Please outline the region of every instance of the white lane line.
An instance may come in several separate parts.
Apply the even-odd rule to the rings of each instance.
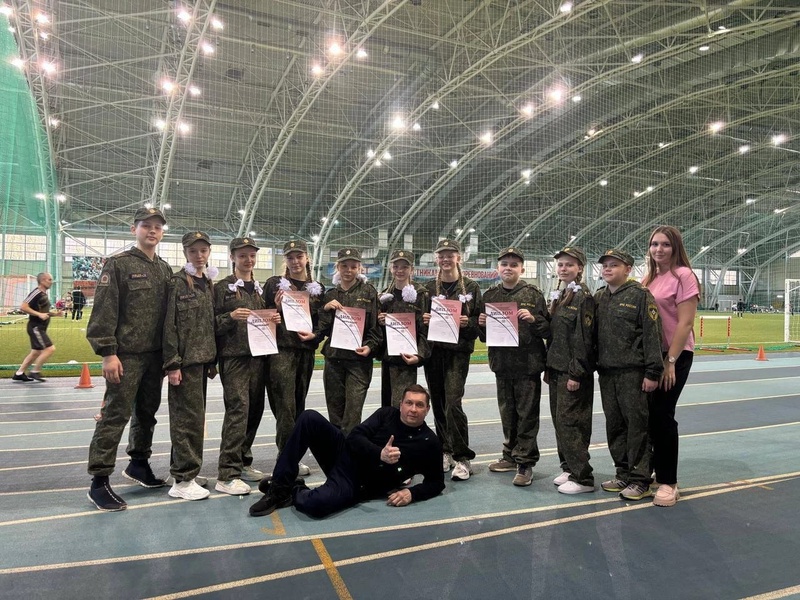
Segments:
[[[800,594],[800,585],[793,586],[756,595],[740,599],[742,600],[775,600],[796,594]]]

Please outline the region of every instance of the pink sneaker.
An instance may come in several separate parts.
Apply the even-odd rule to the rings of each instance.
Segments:
[[[660,484],[655,494],[653,502],[654,505],[664,507],[670,507],[676,504],[680,496],[677,484],[673,485],[664,484]]]

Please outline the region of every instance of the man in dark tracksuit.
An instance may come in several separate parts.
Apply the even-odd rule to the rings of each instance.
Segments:
[[[278,508],[294,505],[297,510],[315,518],[321,518],[371,498],[386,497],[389,506],[402,506],[436,497],[444,488],[443,472],[440,466],[441,446],[436,436],[424,421],[431,406],[427,390],[416,384],[406,389],[399,409],[392,407],[382,407],[347,435],[315,411],[306,411],[300,416],[283,452],[279,458],[272,478],[263,480],[258,488],[266,495],[249,509],[251,516],[266,516]],[[309,448],[328,478],[324,484],[312,490],[296,480],[298,462]],[[424,481],[408,488],[403,488],[403,482],[420,473]]]
[[[17,382],[45,381],[41,374],[41,368],[56,349],[47,332],[51,316],[50,311],[51,305],[48,295],[48,290],[52,287],[53,279],[49,273],[44,272],[37,275],[37,286],[25,299],[19,308],[28,315],[27,332],[30,340],[31,350],[24,359],[20,367],[12,377],[12,381]],[[29,377],[24,371],[31,365],[31,372]]]
[[[550,336],[550,321],[543,295],[536,287],[521,280],[520,277],[524,271],[524,255],[519,249],[513,247],[502,250],[498,257],[498,271],[502,281],[487,290],[483,295],[479,319],[482,330],[481,338],[485,340],[486,314],[486,303],[515,303],[518,311],[514,316],[518,323],[519,347],[489,346],[488,351],[490,368],[496,375],[497,397],[504,437],[502,459],[490,465],[490,470],[497,472],[517,470],[512,484],[519,486],[529,486],[532,481],[532,469],[540,458],[537,440],[540,419],[541,375],[545,368],[546,356],[545,340]]]
[[[616,478],[602,483],[604,491],[619,492],[622,499],[637,500],[651,496],[650,445],[648,435],[648,396],[657,386],[664,367],[661,351],[661,325],[659,313],[652,294],[637,281],[628,279],[634,262],[630,255],[617,249],[610,249],[600,259],[603,278],[607,285],[595,293],[599,380],[609,448],[616,467]]]
[[[122,475],[148,488],[164,486],[165,482],[154,475],[149,464],[156,413],[160,405],[163,376],[162,363],[162,335],[167,296],[167,282],[172,274],[169,265],[155,254],[155,250],[162,237],[166,221],[161,211],[154,208],[141,208],[136,211],[131,232],[136,236],[136,245],[132,249],[108,258],[101,273],[95,293],[95,304],[87,328],[87,338],[95,353],[103,357],[103,376],[107,381],[100,421],[98,420],[89,450],[88,473],[94,477],[88,496],[98,509],[105,511],[121,511],[128,506],[111,488],[108,477],[114,470],[117,451],[125,426],[131,421],[127,451],[132,460]]]

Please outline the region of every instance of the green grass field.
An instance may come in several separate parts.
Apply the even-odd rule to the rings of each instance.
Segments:
[[[89,314],[87,310],[82,321],[54,317],[48,331],[57,349],[51,360],[51,365],[45,367],[45,372],[50,375],[78,375],[83,362],[89,363],[93,375],[99,374],[99,358],[94,354],[85,338],[85,330]],[[795,348],[783,343],[784,314],[747,314],[742,318],[732,318],[731,346],[742,350],[727,350],[726,352],[739,353],[743,351],[757,351],[761,344],[768,351],[781,351]],[[19,316],[3,315],[0,319],[0,377],[10,377],[29,350],[29,341],[25,330],[27,319]],[[725,344],[727,322],[723,319],[706,319],[703,346],[719,347]],[[477,341],[473,361],[477,363],[486,362],[486,346]],[[695,335],[699,338],[699,316],[695,326]],[[716,312],[701,313],[712,316],[718,316]],[[322,364],[322,357],[318,355],[318,365]],[[697,350],[701,354],[709,351]]]

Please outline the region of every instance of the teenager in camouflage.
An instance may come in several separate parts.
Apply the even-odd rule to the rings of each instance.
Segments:
[[[428,292],[424,286],[413,281],[414,255],[410,250],[394,250],[389,259],[392,280],[387,287],[379,296],[378,326],[375,331],[379,337],[381,368],[381,405],[399,407],[405,389],[417,382],[418,369],[424,360],[430,356],[430,348],[426,338],[423,316],[430,308]],[[417,353],[390,356],[386,344],[386,313],[407,313],[415,315]]]
[[[606,424],[608,446],[616,468],[616,477],[601,484],[602,489],[609,492],[618,492],[623,499],[638,500],[651,496],[650,445],[648,433],[648,397],[657,387],[664,368],[661,353],[661,325],[659,313],[652,294],[638,282],[629,278],[634,262],[630,255],[618,249],[610,249],[598,260],[602,265],[602,276],[607,285],[595,293],[599,383]]]
[[[517,308],[515,317],[518,322],[518,347],[489,346],[488,351],[490,369],[495,373],[498,405],[504,438],[501,458],[488,466],[491,472],[517,471],[512,481],[513,485],[522,487],[532,485],[532,469],[540,458],[537,440],[540,422],[541,374],[545,368],[546,355],[545,340],[550,336],[550,323],[544,298],[538,288],[521,280],[524,269],[524,254],[518,248],[510,247],[499,252],[497,271],[501,279],[499,283],[491,287],[483,294],[478,323],[483,329],[481,337],[485,340],[485,329],[487,322],[486,303],[515,303]]]
[[[163,237],[164,215],[156,208],[141,208],[136,211],[131,231],[136,240],[134,248],[107,258],[97,284],[94,307],[87,326],[87,338],[95,353],[103,357],[102,369],[106,384],[101,416],[97,422],[89,450],[88,473],[94,477],[87,496],[97,508],[104,511],[121,511],[128,505],[110,486],[109,477],[114,469],[118,447],[124,430],[130,419],[129,443],[126,451],[132,459],[122,475],[146,488],[165,486],[165,481],[155,476],[149,464],[157,411],[160,405],[163,378],[162,335],[167,299],[167,282],[172,275],[170,266],[156,255],[156,247]]]
[[[293,331],[288,331],[282,321],[277,328],[277,341],[279,353],[267,356],[265,361],[266,369],[265,381],[269,404],[276,421],[276,444],[280,454],[293,430],[296,418],[304,410],[315,361],[316,340],[305,342]],[[267,308],[276,308],[283,313],[282,299],[286,291],[304,291],[309,293],[309,307],[313,325],[317,325],[325,289],[323,285],[313,280],[307,246],[302,240],[291,240],[284,244],[283,251],[285,270],[283,275],[270,277],[264,284],[264,299]],[[311,474],[307,465],[299,463],[299,475],[304,476]]]
[[[169,280],[167,311],[163,335],[164,370],[167,374],[170,423],[170,435],[172,446],[170,470],[174,483],[168,494],[173,497],[194,500],[206,499],[210,493],[203,486],[206,478],[198,478],[202,462],[204,437],[207,378],[215,376],[216,346],[212,279],[219,273],[215,267],[206,268],[210,254],[211,244],[207,233],[193,230],[182,237],[183,251],[188,263]]]
[[[333,279],[334,287],[326,291],[318,324],[313,332],[298,332],[301,339],[308,341],[326,339],[321,353],[325,356],[323,381],[329,418],[332,425],[341,429],[346,435],[361,422],[361,414],[373,373],[373,362],[369,355],[375,349],[374,330],[377,325],[377,292],[362,273],[361,252],[354,248],[343,248],[338,252]],[[365,309],[365,318],[362,345],[356,351],[331,346],[331,338],[336,312],[344,306]]]
[[[567,246],[555,255],[558,286],[551,299],[551,338],[547,356],[550,408],[556,434],[557,448],[562,471],[553,481],[560,493],[569,494],[594,492],[594,479],[589,461],[589,447],[592,429],[594,350],[594,299],[582,281],[586,260],[583,249]]]
[[[455,240],[443,239],[438,242],[434,252],[439,269],[436,279],[424,284],[431,296],[460,301],[462,305],[458,343],[431,342],[431,358],[424,365],[425,375],[431,395],[436,431],[443,447],[443,471],[447,472],[453,467],[451,479],[455,481],[464,481],[469,479],[472,473],[470,461],[475,457],[474,451],[469,447],[468,420],[463,408],[462,403],[471,354],[474,350],[474,340],[479,336],[478,309],[481,299],[480,289],[476,282],[464,276],[460,268],[461,257],[459,244]],[[430,323],[430,313],[424,313],[423,321],[426,326]]]
[[[263,414],[265,400],[264,375],[264,358],[252,356],[249,345],[247,329],[247,321],[251,311],[265,308],[261,287],[253,276],[258,248],[254,240],[247,238],[233,238],[229,245],[230,255],[234,270],[232,274],[221,280],[214,287],[214,299],[216,322],[218,359],[225,411],[222,428],[216,491],[234,495],[250,494],[250,486],[242,480],[259,482],[264,473],[245,463],[245,456],[249,455]]]

